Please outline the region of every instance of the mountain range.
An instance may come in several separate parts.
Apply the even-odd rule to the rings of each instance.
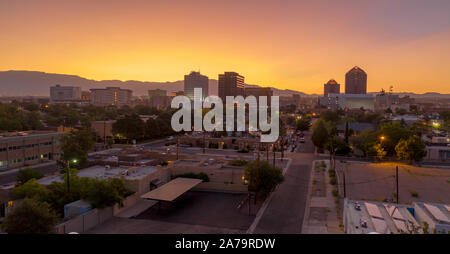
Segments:
[[[156,82],[129,80],[125,81],[115,80],[103,80],[99,81],[85,78],[75,75],[58,74],[33,71],[25,71],[12,70],[8,71],[0,71],[0,96],[49,96],[49,87],[58,84],[65,86],[77,86],[81,87],[83,91],[87,91],[92,88],[101,88],[114,86],[133,90],[133,94],[137,96],[146,95],[148,90],[153,89],[161,89],[165,90],[169,93],[182,90],[184,84],[183,80],[168,82]],[[431,93],[424,94],[406,93],[394,93],[403,96],[407,95],[413,98],[450,98],[450,94]],[[302,92],[286,89],[280,89],[271,87],[275,95],[282,96],[289,96],[293,94],[298,94],[302,96],[318,96],[318,94],[306,94]],[[218,81],[214,79],[209,79],[209,94],[217,94]],[[246,84],[249,87],[259,87],[258,85]]]
[[[169,82],[154,82],[130,80],[125,81],[115,80],[103,80],[99,81],[85,78],[75,75],[57,74],[33,71],[12,71],[0,71],[0,96],[49,96],[49,87],[58,84],[65,86],[77,86],[81,87],[83,91],[87,91],[92,88],[117,87],[131,89],[136,96],[147,95],[147,91],[151,89],[160,89],[167,90],[168,93],[183,90],[184,80]],[[299,94],[305,96],[307,95],[297,91],[272,88],[274,95],[286,95]],[[209,79],[209,94],[218,94],[218,81],[214,79]],[[257,85],[245,85],[251,87],[257,87]]]

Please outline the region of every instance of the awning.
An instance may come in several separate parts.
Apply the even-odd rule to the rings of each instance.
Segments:
[[[180,177],[173,180],[165,184],[160,187],[149,192],[145,194],[141,195],[141,198],[146,199],[162,201],[169,201],[169,202],[173,201],[177,198],[197,185],[203,181],[201,179],[185,178]]]

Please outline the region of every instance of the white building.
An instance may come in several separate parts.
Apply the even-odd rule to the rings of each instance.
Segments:
[[[68,86],[63,86],[58,85],[54,86],[50,86],[50,103],[66,102],[71,101],[80,101],[82,98],[82,92],[80,87]]]
[[[343,217],[344,231],[348,234],[367,234],[371,233],[386,234],[412,233],[416,234],[420,234],[424,233],[424,228],[427,223],[428,226],[428,233],[450,232],[450,205],[435,204],[415,202],[411,205],[388,203],[383,203],[371,201],[358,201],[346,199],[344,201]]]
[[[108,87],[103,89],[90,89],[91,92],[90,99],[91,104],[98,106],[107,106],[111,105],[122,106],[130,104],[132,99],[132,91],[128,89],[122,89],[118,87]]]

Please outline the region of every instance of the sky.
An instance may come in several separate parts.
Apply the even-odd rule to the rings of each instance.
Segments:
[[[310,0],[287,1],[245,0],[234,1],[198,0],[125,0],[0,0],[0,70],[27,70],[76,75],[97,80],[109,79],[151,81],[171,81],[182,80],[184,75],[193,70],[199,71],[212,79],[217,79],[220,72],[235,71],[244,76],[246,83],[294,90],[310,93],[322,93],[324,83],[332,78],[342,85],[340,91],[344,91],[345,73],[356,65],[365,70],[368,75],[368,92],[376,92],[394,86],[394,92],[433,92],[450,93],[450,0]]]

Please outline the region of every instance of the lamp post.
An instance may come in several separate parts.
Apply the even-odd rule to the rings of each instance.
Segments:
[[[66,161],[67,167],[67,181],[68,195],[70,192],[70,160],[68,160]],[[72,161],[73,163],[77,163],[77,159],[73,159]]]

